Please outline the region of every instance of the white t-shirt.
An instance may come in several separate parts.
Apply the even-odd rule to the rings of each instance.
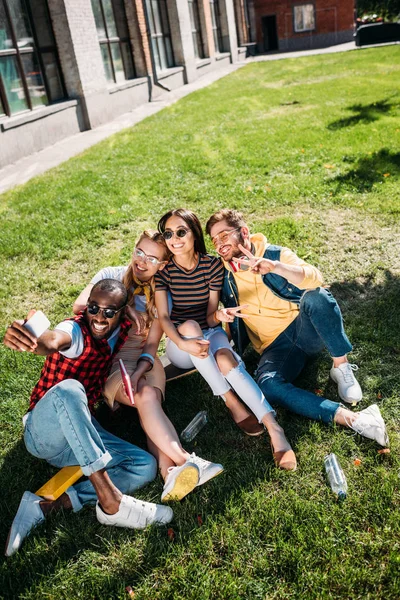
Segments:
[[[71,344],[69,348],[59,353],[70,359],[76,359],[82,354],[84,347],[84,340],[82,331],[78,323],[72,320],[66,320],[58,324],[55,328],[68,334],[71,338]],[[112,352],[119,336],[120,326],[118,326],[107,340],[108,343]]]
[[[94,285],[95,284],[104,279],[115,279],[122,282],[125,274],[128,268],[127,266],[118,266],[114,267],[110,266],[102,269],[93,277],[90,283]],[[135,295],[135,309],[141,312],[146,312],[146,297],[143,295]]]

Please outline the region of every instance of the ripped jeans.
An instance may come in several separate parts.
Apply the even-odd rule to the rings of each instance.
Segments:
[[[318,288],[304,293],[301,299],[297,318],[265,349],[261,357],[255,376],[258,384],[268,401],[303,416],[328,423],[332,422],[340,404],[318,396],[295,386],[291,383],[298,377],[309,359],[319,353],[325,347],[332,357],[340,357],[351,351],[352,347],[344,331],[342,316],[338,305],[331,293],[323,288]]]

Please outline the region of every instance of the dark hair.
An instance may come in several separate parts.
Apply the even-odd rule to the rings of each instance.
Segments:
[[[108,279],[103,279],[96,283],[92,288],[91,293],[95,291],[108,292],[119,292],[123,298],[123,302],[121,303],[121,307],[126,305],[128,297],[128,293],[123,283],[115,279],[107,278]]]
[[[203,234],[201,224],[197,216],[191,211],[187,209],[179,208],[181,209],[175,209],[170,211],[161,217],[158,223],[158,229],[162,234],[165,230],[165,226],[168,219],[174,216],[178,217],[184,220],[193,234],[195,242],[194,243],[194,250],[199,253],[206,254],[207,252]]]
[[[216,223],[226,220],[228,226],[236,228],[240,228],[246,226],[242,213],[236,210],[230,209],[222,209],[211,216],[208,220],[206,224],[206,231],[209,236],[211,229]]]

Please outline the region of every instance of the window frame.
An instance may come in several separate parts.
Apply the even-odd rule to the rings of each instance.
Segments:
[[[63,99],[67,99],[67,94],[51,20],[48,5],[48,0],[43,0],[43,3],[54,43],[53,45],[40,46],[36,31],[35,24],[31,7],[29,0],[22,0],[27,13],[29,24],[33,39],[33,43],[32,47],[26,48],[19,48],[15,27],[10,9],[8,5],[8,0],[0,0],[3,4],[7,24],[8,24],[13,45],[11,49],[0,50],[0,57],[7,56],[15,56],[24,93],[26,102],[28,108],[17,112],[13,113],[9,104],[5,87],[2,79],[0,76],[0,103],[4,114],[0,114],[0,118],[13,116],[21,113],[27,110],[32,111],[42,107],[54,104],[61,99],[51,101],[52,95],[46,74],[45,66],[43,60],[42,53],[50,53],[54,56],[57,67],[62,91]],[[39,65],[47,99],[46,105],[38,106],[34,106],[31,97],[22,59],[23,54],[36,55]]]
[[[293,7],[293,29],[294,33],[302,33],[311,32],[316,30],[316,10],[315,3],[313,2],[303,2],[300,4],[294,4]],[[305,7],[307,6],[312,6],[313,8],[313,14],[314,26],[313,28],[297,29],[296,26],[296,9]]]
[[[100,47],[100,51],[102,45],[108,47],[108,53],[114,84],[118,84],[116,74],[111,45],[118,43],[119,48],[124,72],[125,81],[128,81],[137,78],[137,74],[135,65],[133,49],[129,35],[129,32],[125,4],[124,0],[121,0],[124,12],[123,16],[127,25],[128,37],[109,36],[105,10],[103,4],[103,0],[98,0],[102,17],[104,29],[106,37],[101,39],[98,35],[98,40]],[[127,43],[132,59],[133,77],[127,77],[128,68],[125,62],[125,57],[122,44]],[[116,28],[118,34],[118,19],[115,10],[114,1],[110,0],[113,15]],[[103,56],[102,61],[106,78],[107,79],[105,66],[104,65]]]
[[[175,67],[175,59],[173,49],[172,39],[167,0],[145,0],[150,22],[150,35],[152,47],[151,51],[157,68],[162,71]],[[156,31],[157,25],[157,21],[155,18],[153,8],[153,2],[157,2],[160,19],[161,31]],[[163,45],[164,54],[166,58],[166,65],[162,66],[159,40]],[[169,59],[169,54],[165,40],[169,40],[170,55],[170,62]],[[155,44],[157,47],[157,52],[154,51]],[[161,7],[162,2],[164,6],[164,11]],[[154,33],[152,30],[152,26],[154,26]]]

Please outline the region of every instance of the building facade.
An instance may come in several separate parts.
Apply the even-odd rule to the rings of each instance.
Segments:
[[[78,132],[93,128],[135,108],[160,94],[162,89],[171,90],[191,82],[212,69],[245,59],[251,40],[251,30],[247,0],[0,0],[0,168]]]
[[[347,42],[353,40],[355,0],[249,0],[248,10],[250,17],[251,36],[256,40],[258,52],[282,51],[291,51],[324,47]]]

